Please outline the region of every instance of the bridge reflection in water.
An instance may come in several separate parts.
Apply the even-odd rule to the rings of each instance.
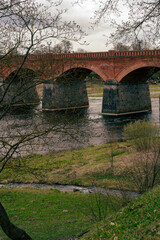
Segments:
[[[34,139],[29,143],[23,144],[19,150],[22,155],[37,153],[45,154],[59,151],[63,151],[80,148],[86,146],[103,144],[112,141],[122,140],[122,133],[124,125],[132,121],[139,120],[150,120],[155,123],[159,124],[159,99],[155,98],[152,99],[152,112],[137,114],[121,116],[115,117],[102,115],[101,112],[102,98],[89,98],[89,108],[83,109],[78,109],[75,111],[71,110],[65,111],[42,111],[40,105],[30,110],[26,111],[22,111],[18,110],[7,114],[0,122],[0,126],[3,131],[1,131],[1,137],[5,138],[6,137],[10,136],[13,145],[14,139],[18,138],[18,134],[25,134],[31,132],[35,129],[40,131],[44,130],[49,131],[49,133],[40,137]],[[0,113],[2,114],[2,109]]]

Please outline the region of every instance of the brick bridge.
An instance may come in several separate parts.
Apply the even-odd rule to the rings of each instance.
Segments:
[[[116,115],[147,111],[151,110],[151,105],[149,89],[147,80],[156,72],[160,70],[160,50],[145,50],[141,51],[132,51],[118,52],[114,51],[89,53],[77,53],[61,54],[57,55],[53,54],[37,55],[29,55],[18,78],[10,89],[9,94],[5,96],[3,103],[10,102],[10,96],[17,91],[18,82],[23,82],[24,76],[27,76],[29,89],[29,93],[23,94],[23,98],[21,102],[30,104],[38,101],[35,89],[34,87],[31,95],[31,84],[36,81],[32,79],[42,78],[44,84],[43,91],[42,108],[45,110],[53,110],[77,108],[88,106],[88,99],[85,82],[85,79],[92,71],[98,74],[104,81],[104,85],[102,111],[103,114]],[[12,58],[14,57],[8,59],[7,63],[0,64],[0,72],[5,86],[14,75],[14,73],[20,65],[22,61],[22,57]],[[20,102],[19,95],[16,99],[14,96],[15,103]],[[1,93],[5,90],[1,89]]]

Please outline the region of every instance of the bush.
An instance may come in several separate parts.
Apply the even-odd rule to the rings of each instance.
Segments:
[[[159,184],[160,172],[160,142],[158,136],[159,129],[157,125],[153,123],[145,121],[136,121],[138,122],[128,124],[124,128],[124,134],[123,132],[124,139],[132,141],[135,147],[138,152],[135,156],[127,170],[129,176],[134,183],[137,189],[141,192],[147,191],[148,189],[152,188],[157,184]]]
[[[151,122],[145,121],[139,121],[141,120],[137,121],[136,122],[127,124],[124,128],[124,132],[123,133],[124,140],[131,140],[134,145],[137,151],[145,151],[150,149],[154,146],[158,144],[158,142],[157,138],[159,129],[157,125]]]
[[[137,154],[135,159],[133,159],[132,164],[129,168],[128,166],[128,175],[138,191],[140,192],[144,192],[148,190],[153,188],[156,185],[160,184],[160,152],[158,148],[155,149],[151,151],[143,152]]]

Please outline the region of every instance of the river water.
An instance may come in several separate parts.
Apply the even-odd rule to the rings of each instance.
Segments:
[[[3,117],[0,122],[1,128],[1,139],[7,141],[11,144],[18,142],[24,136],[29,133],[33,136],[33,140],[29,141],[23,141],[19,148],[13,155],[23,154],[22,155],[34,153],[45,154],[81,148],[85,146],[94,145],[99,145],[113,141],[122,140],[123,126],[130,122],[133,122],[139,119],[142,120],[149,120],[155,123],[159,124],[159,98],[152,98],[152,112],[130,115],[115,117],[101,115],[102,105],[102,97],[89,97],[89,107],[84,109],[78,109],[75,111],[71,110],[67,111],[42,111],[41,104],[29,110],[17,109]],[[7,146],[4,143],[3,149],[6,151]],[[40,136],[35,138],[38,130]],[[44,129],[46,133],[44,136]]]

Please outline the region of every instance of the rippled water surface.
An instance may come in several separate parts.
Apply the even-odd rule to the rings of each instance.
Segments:
[[[22,154],[37,153],[43,153],[45,154],[54,152],[80,148],[86,146],[103,144],[108,142],[122,139],[122,133],[124,125],[128,123],[139,119],[143,120],[146,119],[159,124],[159,98],[152,98],[152,112],[139,114],[129,115],[118,117],[105,116],[101,114],[102,104],[102,98],[97,97],[95,98],[90,98],[89,103],[89,107],[84,109],[78,109],[75,111],[58,111],[54,112],[42,111],[40,105],[30,110],[24,111],[23,109],[14,111],[3,118],[0,123],[1,125],[1,138],[8,140],[13,143],[23,135],[30,133],[39,131],[40,136],[31,141],[31,145],[27,142],[20,147],[20,151]],[[43,135],[44,130],[46,130],[46,135]],[[8,138],[9,135],[12,138]]]

